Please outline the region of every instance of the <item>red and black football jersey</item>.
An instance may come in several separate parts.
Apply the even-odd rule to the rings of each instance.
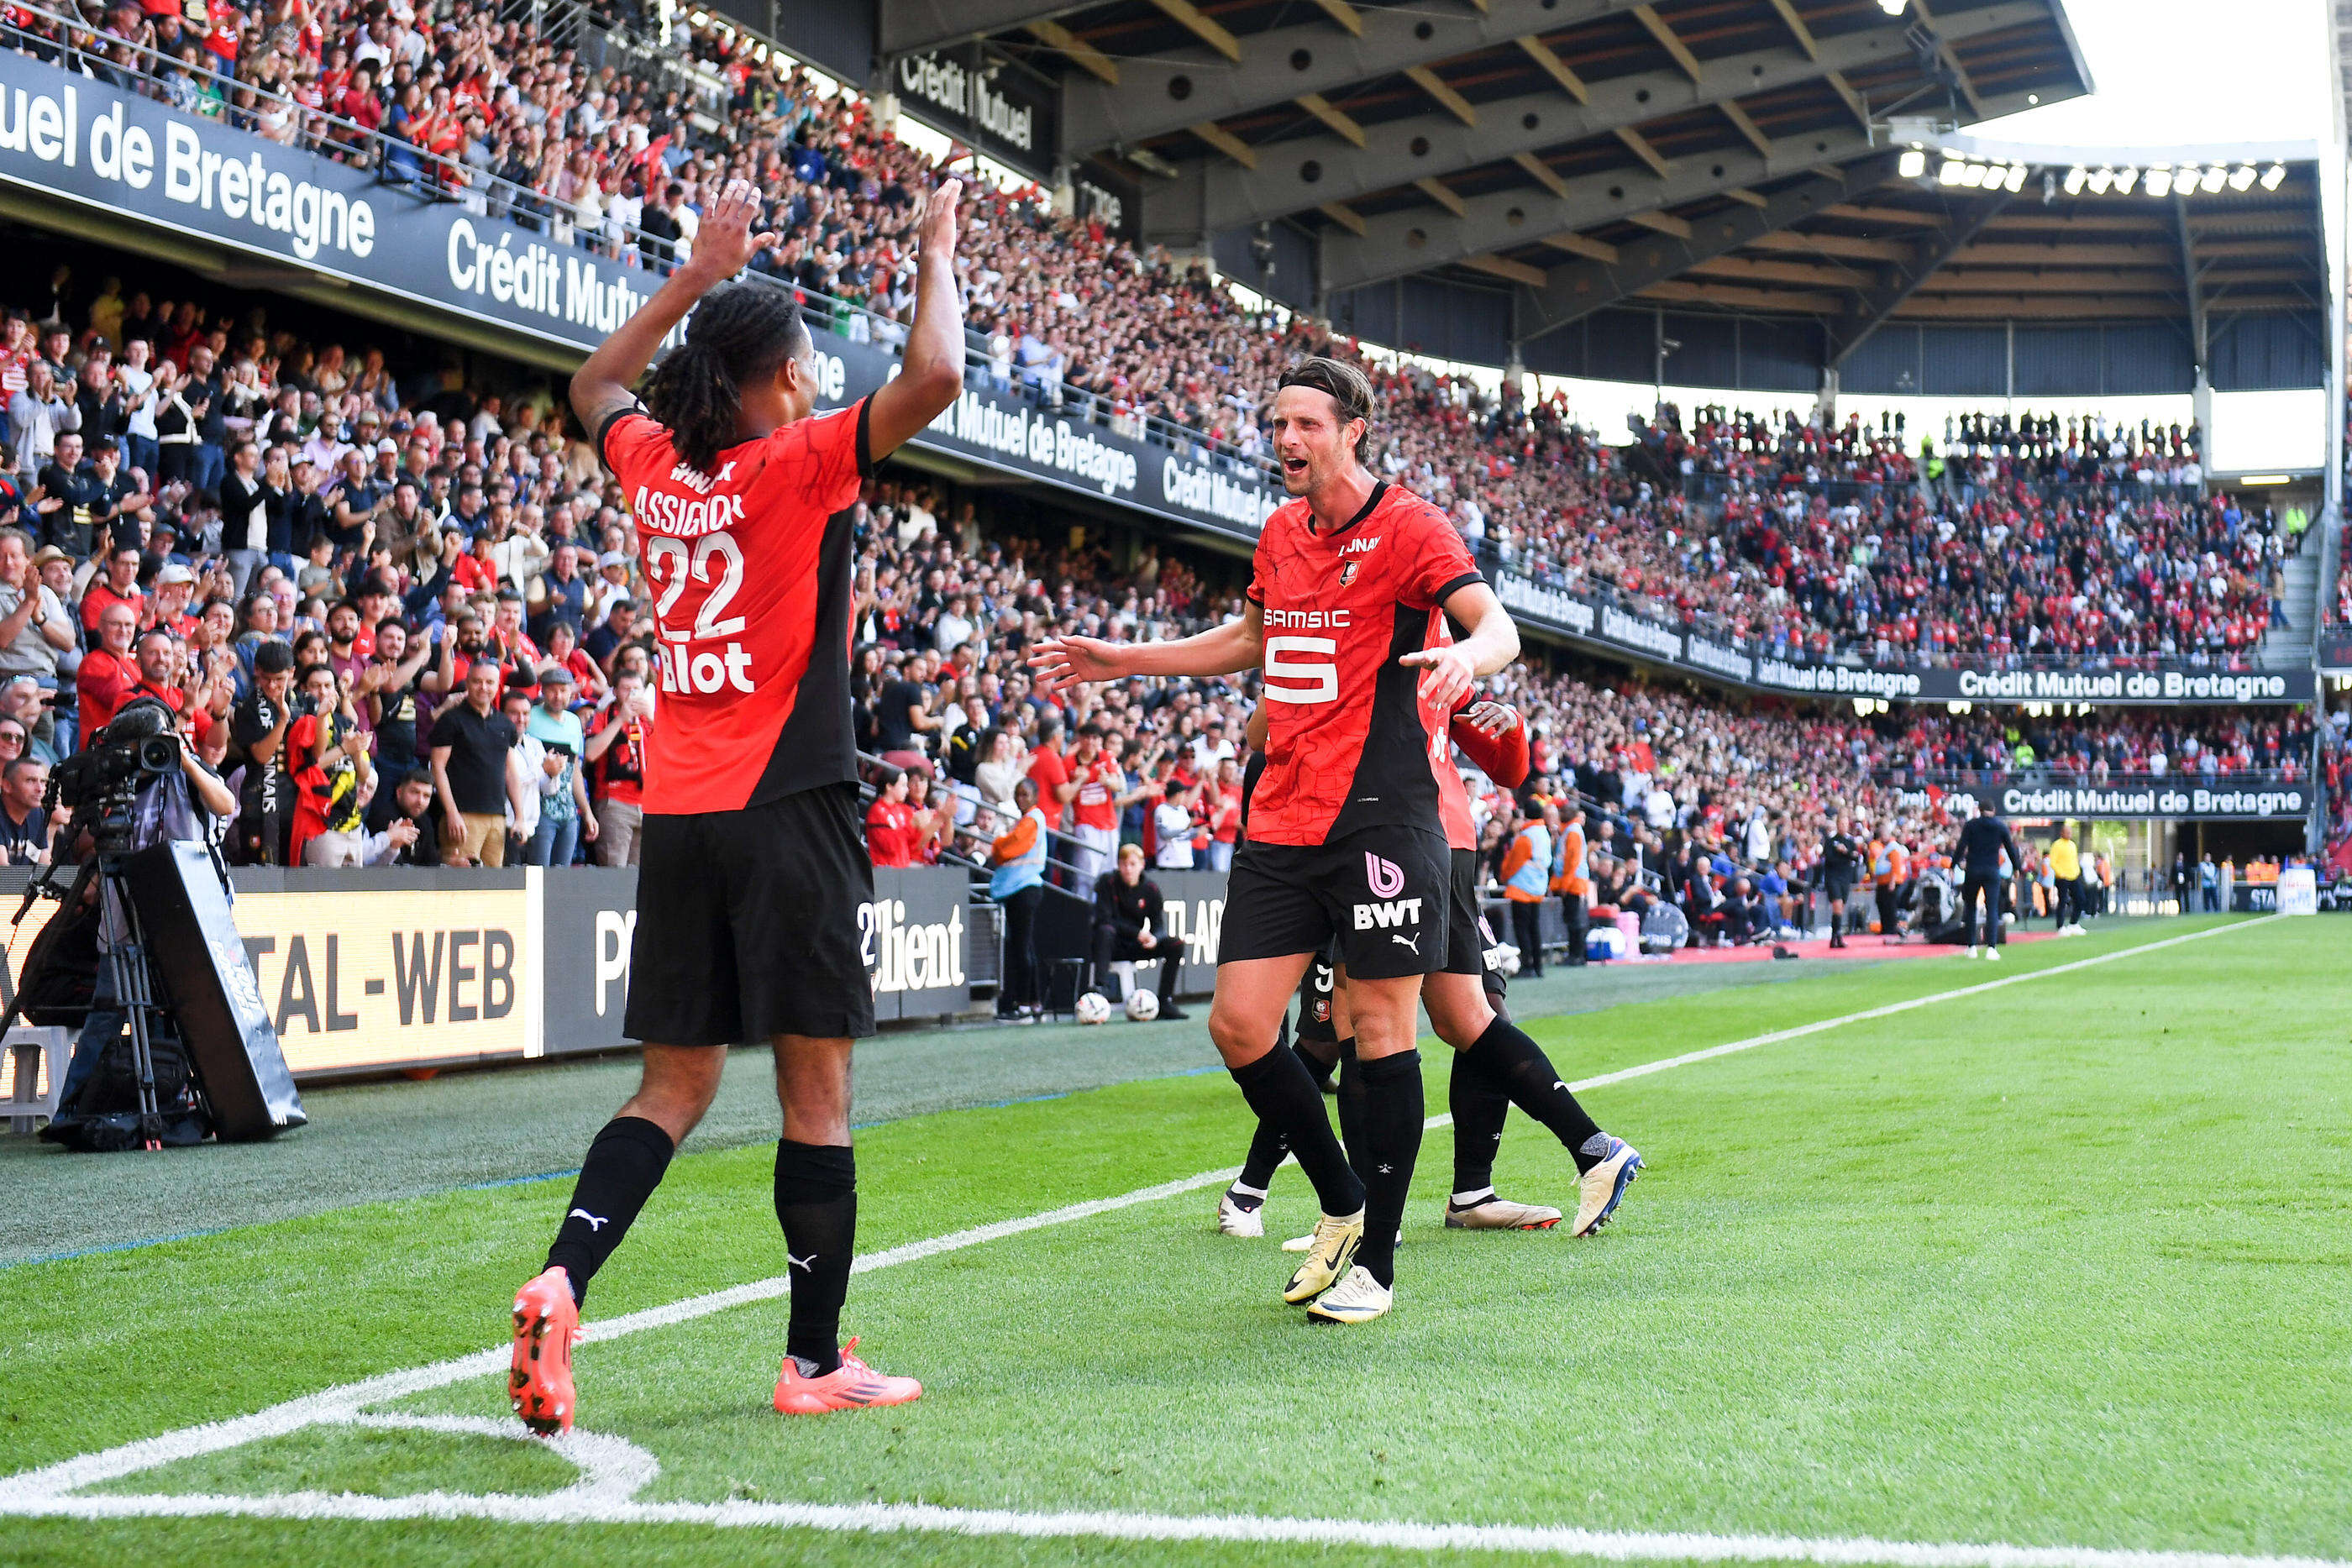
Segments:
[[[599,440],[606,462],[626,488],[654,603],[661,706],[648,737],[642,805],[649,814],[683,814],[735,810],[856,777],[848,680],[854,547],[850,510],[872,465],[865,400],[842,410],[782,425],[767,436],[724,450],[713,473],[701,474],[680,460],[666,428],[638,410],[625,411],[607,422]]]
[[[1482,579],[1462,538],[1441,510],[1414,495],[1382,482],[1349,524],[1318,536],[1305,499],[1289,502],[1267,517],[1256,551],[1250,596],[1265,612],[1264,698],[1269,706],[1268,764],[1250,802],[1248,838],[1271,844],[1318,845],[1362,827],[1397,825],[1442,831],[1431,727],[1418,698],[1419,669],[1398,664],[1399,657],[1430,644],[1432,622],[1447,595]],[[1442,723],[1434,745],[1446,745]]]

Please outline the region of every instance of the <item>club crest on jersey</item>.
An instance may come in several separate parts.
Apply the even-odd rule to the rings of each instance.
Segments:
[[[1394,898],[1404,888],[1405,877],[1400,866],[1367,851],[1365,858],[1368,886],[1375,898],[1383,900]]]
[[[1352,585],[1358,576],[1360,562],[1349,561],[1342,566],[1338,580],[1340,587],[1344,589]]]

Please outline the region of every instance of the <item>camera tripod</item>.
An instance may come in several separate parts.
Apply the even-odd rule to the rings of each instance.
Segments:
[[[152,1055],[153,1016],[166,1009],[156,997],[143,925],[120,857],[101,851],[92,853],[68,887],[59,888],[54,863],[28,884],[15,921],[19,924],[37,896],[57,899],[68,913],[89,895],[97,900],[101,964],[114,993],[112,1007],[121,1010],[129,1037],[135,1083],[141,1147],[160,1151],[164,1120],[158,1095]],[[0,1019],[0,1036],[16,1020],[26,1002],[21,986]],[[94,991],[90,1015],[104,1010]]]

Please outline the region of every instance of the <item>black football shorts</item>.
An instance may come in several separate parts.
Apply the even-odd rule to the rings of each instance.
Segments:
[[[1375,980],[1424,975],[1445,968],[1452,885],[1450,852],[1441,834],[1403,827],[1364,828],[1322,846],[1293,846],[1245,841],[1236,852],[1229,879],[1220,941],[1219,964],[1318,953],[1332,946],[1351,977]]]
[[[826,1038],[871,1036],[875,1031],[873,992],[864,955],[859,912],[873,900],[872,869],[862,831],[855,784],[839,784],[802,791],[738,811],[645,816],[625,1034],[641,1041],[698,1047],[755,1042],[782,1033]]]
[[[1451,849],[1450,854],[1450,898],[1448,915],[1448,956],[1442,972],[1478,976],[1487,995],[1500,998],[1507,988],[1505,977],[1489,964],[1488,953],[1497,943],[1480,911],[1477,895],[1478,857],[1475,850]]]

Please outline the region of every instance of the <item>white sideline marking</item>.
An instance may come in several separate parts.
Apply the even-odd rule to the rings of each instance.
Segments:
[[[1601,1087],[1704,1061],[1807,1036],[1852,1023],[1886,1017],[1958,998],[1972,997],[2024,982],[2080,970],[2231,932],[2248,929],[2289,916],[2272,913],[2249,921],[2232,923],[2047,967],[2016,973],[1999,978],[1737,1040],[1583,1080],[1569,1086],[1573,1092]]]
[[[1841,1538],[1593,1531],[1559,1527],[1414,1523],[1236,1515],[1188,1516],[1119,1512],[1024,1512],[908,1504],[556,1502],[551,1497],[431,1493],[393,1498],[310,1492],[261,1497],[172,1495],[47,1499],[14,1511],[84,1519],[230,1516],[263,1519],[385,1521],[475,1519],[524,1524],[674,1524],[876,1533],[930,1532],[975,1537],[1349,1545],[1436,1552],[1503,1552],[1591,1557],[1621,1562],[1656,1561],[1895,1564],[1903,1568],[2348,1568],[2346,1563],[2324,1558]]]
[[[583,1483],[546,1496],[422,1494],[393,1499],[303,1492],[256,1497],[196,1494],[72,1496],[79,1489],[320,1425],[355,1425],[523,1437],[521,1425],[477,1418],[367,1413],[364,1406],[502,1372],[509,1352],[502,1346],[337,1386],[230,1420],[179,1429],[0,1479],[0,1516],[95,1519],[216,1516],[373,1521],[472,1518],[521,1523],[674,1523],[876,1532],[930,1531],[979,1536],[1350,1544],[1435,1552],[1509,1551],[1636,1560],[1893,1563],[1907,1568],[2352,1568],[2352,1563],[2319,1558],[1982,1544],[1595,1531],[1562,1528],[1101,1512],[1030,1513],[919,1505],[779,1503],[642,1504],[628,1497],[658,1471],[650,1455],[620,1438],[581,1431],[549,1445],[583,1468]],[[2085,968],[2286,917],[2273,914],[1752,1037],[1576,1082],[1579,1092],[2038,978]],[[853,1274],[885,1269],[1226,1183],[1240,1173],[1232,1166],[903,1245],[856,1260]],[[604,1342],[789,1294],[788,1273],[588,1324],[583,1341]],[[1430,1129],[1450,1124],[1443,1114],[1427,1120]]]

